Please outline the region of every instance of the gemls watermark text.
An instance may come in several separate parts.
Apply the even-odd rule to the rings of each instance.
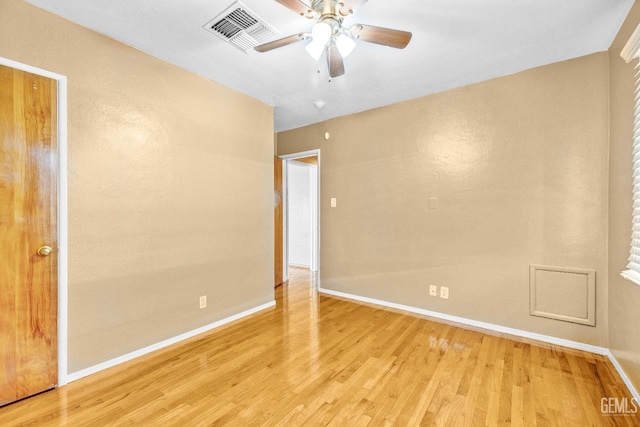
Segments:
[[[640,406],[639,402],[634,398],[631,399],[627,398],[607,398],[605,397],[601,399],[601,412],[603,416],[630,416],[638,413]]]

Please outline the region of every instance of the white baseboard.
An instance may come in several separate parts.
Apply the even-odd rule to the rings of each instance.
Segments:
[[[451,322],[491,331],[525,338],[570,348],[589,352],[601,355],[608,355],[610,351],[606,348],[582,343],[527,331],[503,326],[451,315],[390,302],[360,296],[326,289],[317,289],[321,293],[332,295],[353,300],[382,306],[401,310]]]
[[[203,333],[258,312],[275,306],[275,300],[271,302],[261,305],[226,318],[174,337],[132,352],[70,374],[67,377],[67,382],[71,382],[106,369],[163,348]]]
[[[636,400],[638,402],[640,402],[640,394],[633,384],[628,376],[611,351],[607,348],[607,355],[611,362],[614,366],[620,376],[632,395]]]
[[[401,310],[473,327],[516,336],[602,355],[606,355],[612,363],[630,392],[636,400],[640,402],[640,394],[631,381],[613,354],[609,349],[550,336],[502,326],[404,305],[342,292],[319,288],[317,292],[343,298]],[[127,354],[118,357],[68,375],[67,382],[71,382],[125,362],[163,348],[224,325],[255,313],[275,306],[275,300],[213,323]]]
[[[311,267],[311,266],[307,264],[308,265],[303,264],[289,263],[289,267],[294,267],[310,269]]]
[[[343,298],[382,306],[401,310],[473,327],[530,339],[547,343],[607,356],[619,374],[629,391],[638,402],[640,402],[640,395],[637,390],[616,359],[610,349],[555,337],[502,326],[446,314],[418,308],[360,296],[326,289],[319,288],[318,292]]]

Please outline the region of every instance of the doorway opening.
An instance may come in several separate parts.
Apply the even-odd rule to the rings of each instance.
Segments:
[[[313,274],[318,274],[320,267],[320,150],[309,151],[282,156],[283,168],[282,178],[283,188],[283,275],[285,281],[289,279],[289,267],[307,268]]]

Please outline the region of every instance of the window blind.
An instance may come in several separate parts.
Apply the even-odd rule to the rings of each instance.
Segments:
[[[640,24],[634,32],[620,54],[627,63],[631,62],[632,60],[636,62],[635,73],[634,122],[632,152],[633,184],[632,194],[633,200],[631,240],[630,252],[627,267],[628,270],[622,272],[622,276],[640,285],[640,64],[637,57],[640,53]]]
[[[630,271],[629,274],[633,274],[638,279],[640,279],[640,80],[640,63],[636,64],[635,83],[635,94],[634,125],[632,159],[633,173],[633,200],[632,223],[632,236],[629,260],[627,267]]]

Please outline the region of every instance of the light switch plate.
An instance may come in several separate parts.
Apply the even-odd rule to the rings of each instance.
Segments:
[[[438,198],[432,197],[433,198],[429,198],[429,209],[433,210],[438,209]]]
[[[337,206],[337,202],[336,198],[331,198],[331,207],[335,207]]]

